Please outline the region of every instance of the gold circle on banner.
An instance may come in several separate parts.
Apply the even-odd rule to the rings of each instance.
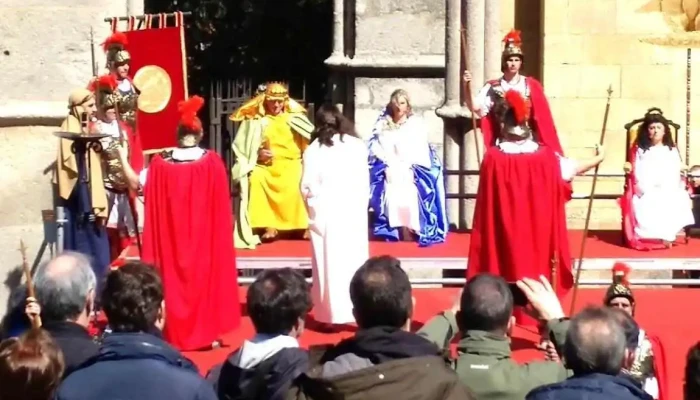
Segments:
[[[169,102],[172,94],[172,83],[169,74],[161,67],[154,65],[148,65],[139,69],[136,73],[133,80],[136,87],[140,92],[138,99],[138,109],[147,113],[158,113],[165,109]]]

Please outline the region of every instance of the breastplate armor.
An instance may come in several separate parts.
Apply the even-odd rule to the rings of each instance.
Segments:
[[[123,193],[128,191],[128,184],[122,168],[122,164],[118,153],[119,139],[112,137],[107,137],[100,140],[103,147],[102,156],[103,178],[105,188],[113,192]]]
[[[638,382],[643,383],[646,379],[655,376],[654,365],[654,356],[652,350],[651,344],[647,338],[645,337],[639,345],[635,354],[634,360],[632,365],[626,373]]]
[[[493,98],[494,104],[496,105],[500,104],[504,104],[506,91],[501,85],[501,80],[489,82],[491,86],[490,94]],[[526,120],[529,121],[531,117],[532,113],[532,104],[529,85],[528,87],[527,82],[525,85],[525,91],[520,93],[523,97],[527,106],[528,111]]]
[[[119,110],[121,120],[128,123],[133,128],[135,128],[136,114],[138,103],[138,93],[133,89],[126,92],[117,89],[114,93]]]

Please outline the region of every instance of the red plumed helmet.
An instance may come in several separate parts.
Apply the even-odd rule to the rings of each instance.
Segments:
[[[612,269],[612,279],[614,284],[621,284],[629,287],[629,275],[631,271],[631,267],[627,264],[622,262],[616,262]]]
[[[516,121],[520,125],[526,122],[528,115],[528,106],[525,99],[523,97],[518,91],[512,89],[507,91],[505,95],[505,99],[509,106],[513,111]]]
[[[519,47],[520,47],[522,43],[521,36],[521,32],[518,30],[512,29],[503,39],[503,43],[506,44],[511,43]]]
[[[178,110],[181,114],[180,121],[181,126],[193,132],[199,132],[203,130],[201,121],[198,117],[197,114],[204,104],[204,100],[202,97],[195,95],[188,99],[178,103]]]
[[[111,74],[106,74],[96,78],[98,79],[92,82],[88,89],[94,92],[99,91],[113,92],[117,88],[118,84],[115,76]]]
[[[108,37],[103,44],[102,43],[104,51],[108,51],[110,48],[119,46],[120,49],[124,49],[128,44],[128,40],[126,34],[122,32],[116,31]]]

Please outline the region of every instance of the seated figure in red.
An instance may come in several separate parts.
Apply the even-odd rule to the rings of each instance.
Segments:
[[[667,385],[666,364],[664,348],[658,337],[640,328],[639,333],[638,346],[635,352],[632,366],[623,372],[634,380],[650,395],[657,400],[668,400]],[[604,300],[604,306],[621,309],[634,317],[636,307],[635,298],[631,290],[628,278],[630,267],[622,263],[616,263],[613,267],[613,282],[607,290]]]
[[[684,167],[680,154],[674,142],[670,123],[658,109],[652,109],[645,116],[637,132],[637,137],[629,152],[629,159],[625,166],[627,173],[625,192],[620,200],[625,242],[629,247],[639,250],[661,249],[671,247],[677,235],[684,227],[695,224],[687,179],[682,176]]]
[[[498,274],[511,283],[526,277],[536,279],[540,276],[546,276],[561,296],[573,286],[573,280],[566,224],[565,204],[571,197],[570,181],[575,175],[580,174],[599,164],[604,159],[602,147],[597,147],[597,155],[589,160],[577,161],[563,157],[538,131],[534,131],[528,123],[529,109],[527,102],[518,91],[510,90],[504,94],[503,100],[496,104],[493,111],[499,122],[498,144],[488,148],[480,170],[480,179],[475,208],[467,273],[467,279],[481,273]],[[516,309],[517,322],[532,325],[536,322]]]
[[[203,133],[202,124],[196,114],[205,101],[201,97],[195,96],[179,105],[182,116],[178,129],[178,148],[154,156],[148,168],[137,174],[124,162],[125,171],[133,187],[143,186],[145,201],[145,215],[142,259],[159,269],[164,284],[166,319],[164,334],[166,339],[177,348],[183,351],[203,349],[218,345],[222,336],[238,327],[240,320],[240,309],[234,247],[232,236],[233,225],[232,210],[227,173],[223,162],[217,154],[199,147]]]

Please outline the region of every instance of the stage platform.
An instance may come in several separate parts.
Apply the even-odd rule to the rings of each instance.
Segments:
[[[670,249],[647,251],[638,251],[622,246],[621,231],[590,231],[586,242],[582,265],[583,270],[581,283],[585,285],[607,285],[610,281],[609,270],[616,261],[626,262],[633,268],[632,283],[638,285],[696,285],[699,280],[675,279],[671,282],[672,271],[691,270],[700,270],[700,239],[692,237],[687,244],[681,239]],[[414,284],[431,284],[460,283],[463,279],[442,277],[442,270],[462,270],[467,267],[470,233],[450,233],[445,243],[428,247],[421,247],[411,242],[390,242],[370,241],[370,256],[391,255],[400,259],[404,268],[410,273]],[[262,244],[253,250],[237,249],[237,266],[239,270],[257,270],[271,268],[289,267],[303,269],[311,269],[311,242],[303,240],[279,240],[272,243]],[[583,231],[569,231],[569,241],[575,268],[578,264],[583,235]],[[128,252],[127,258],[138,258],[138,251],[134,245]],[[248,283],[253,280],[250,274],[242,273],[241,283]]]

